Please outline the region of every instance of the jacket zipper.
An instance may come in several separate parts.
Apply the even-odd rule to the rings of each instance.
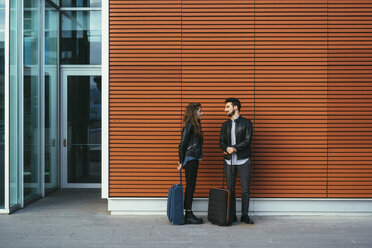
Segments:
[[[191,145],[191,146],[186,149],[189,150],[192,148],[192,147],[197,145],[198,144],[195,144]]]

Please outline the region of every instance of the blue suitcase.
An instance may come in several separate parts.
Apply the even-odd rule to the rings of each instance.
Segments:
[[[180,184],[176,184],[172,186],[169,190],[168,194],[167,207],[167,215],[170,222],[175,225],[180,225],[184,223],[184,198],[182,183],[182,173],[180,169]]]

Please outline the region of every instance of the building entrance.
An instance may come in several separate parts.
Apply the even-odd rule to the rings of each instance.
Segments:
[[[61,188],[101,188],[101,72],[100,68],[94,68],[90,67],[85,67],[63,68],[61,71],[61,169]]]

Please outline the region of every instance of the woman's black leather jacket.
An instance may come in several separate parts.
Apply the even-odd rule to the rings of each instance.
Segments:
[[[202,154],[202,143],[203,141],[202,136],[195,134],[194,129],[191,123],[186,123],[182,131],[181,140],[179,144],[179,161],[182,165],[183,164],[185,157],[188,156],[193,157],[197,159],[200,159]]]

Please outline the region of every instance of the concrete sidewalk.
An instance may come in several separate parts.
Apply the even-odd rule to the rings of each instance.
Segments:
[[[360,217],[314,216],[254,217],[255,226],[238,223],[228,227],[221,227],[212,225],[206,221],[206,216],[202,216],[207,223],[200,225],[171,226],[165,216],[112,216],[108,213],[106,200],[102,200],[98,190],[86,189],[65,189],[56,192],[10,215],[0,215],[0,247],[91,247],[149,247],[154,248],[173,247],[210,247],[214,248],[239,247],[308,248],[324,248],[333,247],[337,248],[372,247],[372,216]]]

